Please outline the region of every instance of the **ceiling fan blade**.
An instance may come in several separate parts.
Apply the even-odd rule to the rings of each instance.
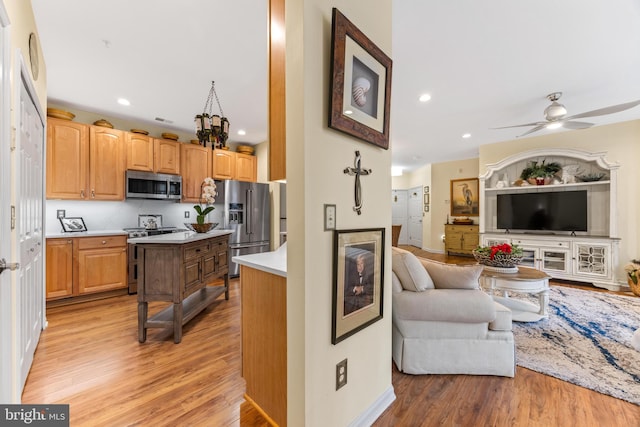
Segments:
[[[533,122],[535,123],[530,123],[518,125],[506,126],[502,127],[498,127],[490,128],[491,129],[501,129],[518,127],[535,126],[545,125],[549,122]]]
[[[630,102],[611,106],[587,112],[564,118],[566,120],[604,115],[620,112],[634,107],[640,104],[640,100]]]
[[[544,122],[546,123],[542,123],[537,126],[518,136],[519,137],[521,137],[532,133],[540,130],[546,127],[548,123]]]
[[[563,127],[567,129],[583,129],[591,127],[595,124],[592,123],[575,121],[564,121],[563,123]]]

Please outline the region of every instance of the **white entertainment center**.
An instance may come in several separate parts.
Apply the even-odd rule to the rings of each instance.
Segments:
[[[479,229],[482,246],[504,243],[514,244],[523,248],[525,255],[521,265],[535,268],[544,271],[554,278],[585,282],[611,290],[628,290],[626,283],[616,281],[614,269],[618,262],[618,248],[620,240],[616,220],[617,190],[617,176],[618,164],[609,162],[605,159],[606,153],[590,153],[579,150],[546,148],[519,153],[492,164],[488,164],[485,174],[480,176],[480,206]],[[557,231],[551,232],[497,229],[497,194],[510,194],[540,192],[558,192],[584,190],[587,194],[587,231]],[[588,182],[576,182],[571,178],[563,180],[556,178],[554,183],[546,185],[513,185],[530,161],[558,162],[565,169],[578,170],[580,175],[605,174],[600,180]]]

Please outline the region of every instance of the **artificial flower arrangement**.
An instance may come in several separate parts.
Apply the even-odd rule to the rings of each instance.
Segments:
[[[210,177],[206,177],[201,185],[201,204],[202,202],[206,205],[204,207],[200,204],[193,206],[197,214],[196,220],[198,225],[202,225],[205,223],[206,215],[214,210],[214,206],[212,206],[215,202],[216,190],[216,186],[215,181]]]
[[[507,243],[489,246],[480,246],[473,250],[473,255],[480,264],[498,267],[513,267],[521,261],[523,257],[523,249],[515,245],[511,245]]]

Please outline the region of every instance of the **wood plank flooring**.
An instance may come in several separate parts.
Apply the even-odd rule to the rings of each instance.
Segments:
[[[23,403],[70,403],[71,426],[268,426],[266,420],[243,400],[245,385],[240,373],[240,298],[238,281],[232,279],[229,302],[222,298],[185,325],[182,343],[174,344],[170,332],[150,328],[145,344],[137,342],[137,296],[121,296],[109,299],[53,308],[47,311],[49,326],[43,333],[23,395]],[[391,364],[393,384],[397,399],[376,422],[374,426],[561,426],[565,425],[600,426],[639,425],[640,407],[632,404],[518,367],[515,378],[481,376],[431,375],[415,376],[399,373]],[[471,259],[429,255],[452,262],[475,262]],[[150,304],[150,314],[159,311],[164,304]]]

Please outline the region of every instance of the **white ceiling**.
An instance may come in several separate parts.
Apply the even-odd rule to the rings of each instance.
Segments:
[[[559,90],[569,115],[640,99],[640,2],[636,0],[540,0],[527,2],[508,0],[474,1],[394,0],[393,5],[393,49],[393,73],[391,119],[391,146],[394,165],[409,171],[428,163],[477,157],[479,145],[514,139],[530,128],[492,130],[488,128],[541,121],[548,102],[545,95]],[[48,74],[49,100],[82,109],[153,123],[156,117],[174,121],[170,128],[189,132],[193,127],[193,116],[202,110],[213,79],[222,107],[231,124],[230,142],[258,143],[267,139],[267,1],[243,0],[224,1],[194,0],[177,2],[172,0],[32,0]],[[598,125],[640,118],[640,106],[623,112],[585,120]],[[430,93],[433,100],[423,104],[417,101],[421,93]],[[115,102],[120,96],[131,100],[131,106],[123,107]],[[237,136],[238,129],[245,129],[246,136]],[[463,139],[462,133],[471,133],[471,138]],[[556,131],[542,130],[534,136]]]

